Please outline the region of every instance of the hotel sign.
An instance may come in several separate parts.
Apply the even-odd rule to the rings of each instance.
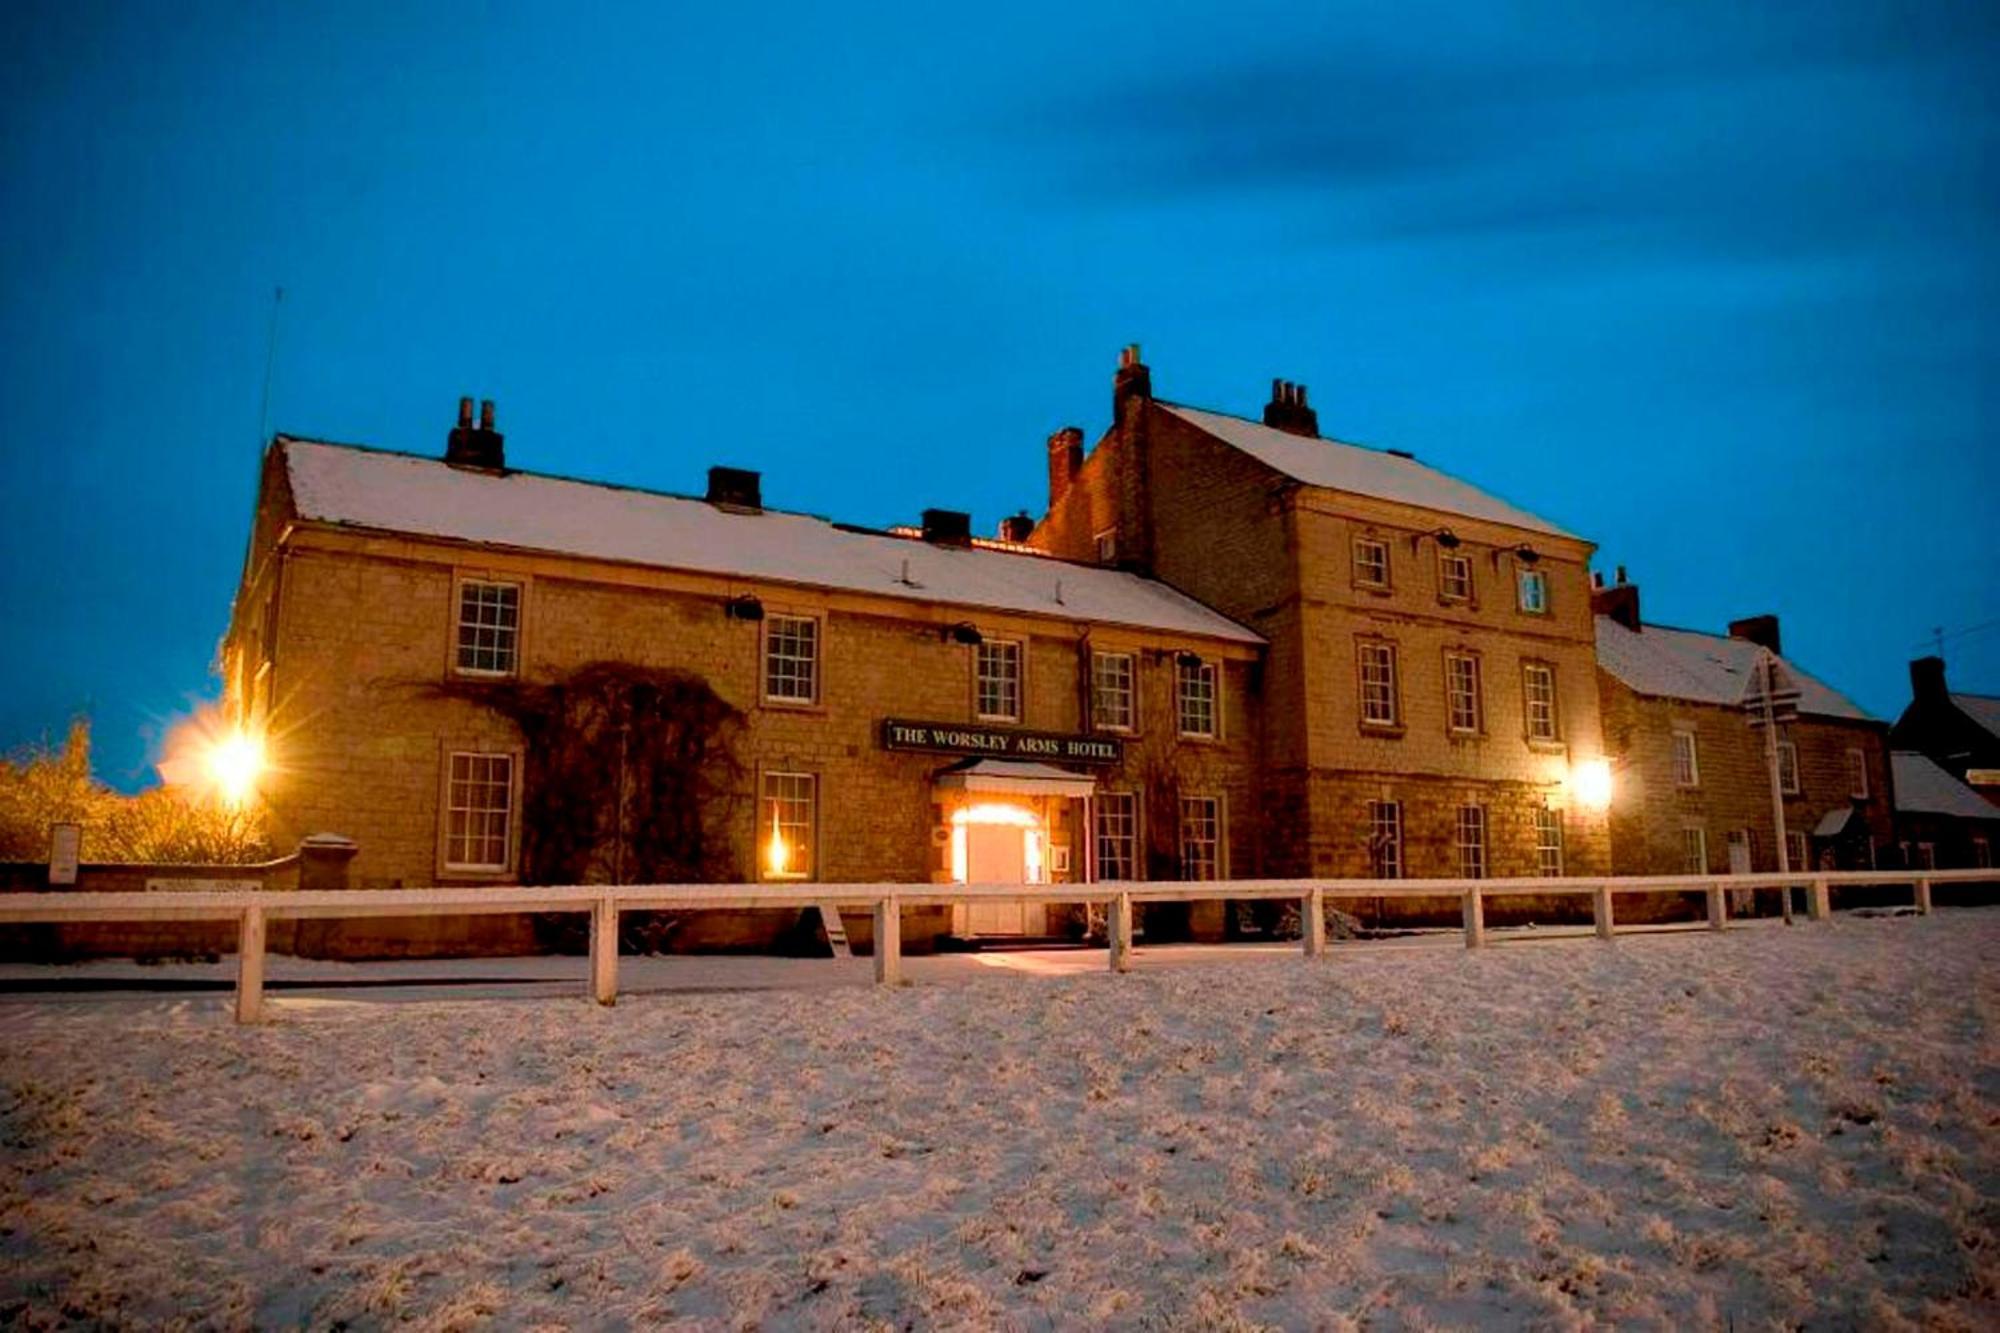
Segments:
[[[944,723],[913,722],[889,719],[882,722],[882,745],[888,749],[962,754],[1025,761],[1043,761],[1103,765],[1117,764],[1123,756],[1120,741],[1099,736],[1036,732]]]

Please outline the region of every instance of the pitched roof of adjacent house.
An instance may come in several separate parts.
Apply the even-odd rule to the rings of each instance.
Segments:
[[[1581,540],[1551,523],[1474,486],[1402,454],[1316,437],[1306,437],[1240,417],[1155,400],[1159,407],[1302,484],[1399,502],[1445,514],[1475,518],[1542,533]]]
[[[1898,750],[1891,754],[1896,809],[1904,812],[2000,821],[2000,809],[1921,752]]]
[[[2000,738],[2000,697],[1958,693],[1949,695],[1952,704],[1990,734]]]
[[[1638,694],[1728,706],[1741,706],[1754,691],[1758,645],[1742,639],[1648,624],[1638,633],[1606,615],[1596,616],[1597,664]],[[1779,656],[1780,688],[1799,691],[1798,710],[1803,714],[1859,720],[1875,720],[1847,698]]]
[[[704,500],[518,471],[492,473],[449,466],[440,459],[280,436],[295,507],[302,519],[429,537],[920,601],[1182,633],[1241,643],[1262,643],[1259,635],[1158,581],[1121,571],[1031,555],[955,547],[841,526],[819,517],[770,510],[754,513],[728,512]]]

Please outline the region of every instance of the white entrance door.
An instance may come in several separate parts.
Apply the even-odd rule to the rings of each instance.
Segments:
[[[1752,873],[1751,853],[1747,830],[1732,830],[1728,836],[1729,871],[1732,875]]]
[[[969,824],[964,827],[967,839],[967,881],[973,883],[1022,883],[1026,875],[1025,839],[1034,836],[1034,830],[1011,824]],[[1040,904],[974,902],[967,905],[967,928],[972,935],[1009,935],[1042,934],[1045,928],[1046,907]]]

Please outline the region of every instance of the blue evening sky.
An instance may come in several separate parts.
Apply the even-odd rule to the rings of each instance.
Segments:
[[[162,726],[219,688],[209,673],[246,543],[272,287],[286,288],[271,427],[419,451],[441,448],[458,394],[493,396],[516,465],[685,492],[717,461],[763,469],[770,502],[871,524],[908,520],[928,504],[971,509],[980,530],[1045,498],[1044,437],[1063,423],[1103,428],[1117,347],[1141,341],[1161,396],[1255,415],[1275,374],[1306,382],[1329,434],[1407,449],[1598,541],[1600,565],[1629,564],[1652,620],[1714,629],[1747,613],[1779,612],[1789,653],[1885,718],[1907,699],[1906,663],[1941,625],[1954,685],[2000,692],[2000,564],[1994,540],[2000,428],[2000,7],[1984,3],[1173,4],[521,6],[13,3],[0,23],[0,749],[53,734],[79,709],[95,718],[101,775],[139,784]]]

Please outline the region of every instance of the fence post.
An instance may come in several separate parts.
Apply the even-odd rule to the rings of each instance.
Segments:
[[[1304,953],[1309,957],[1323,957],[1326,950],[1326,928],[1323,889],[1313,888],[1301,901]]]
[[[1930,915],[1933,909],[1932,896],[1932,888],[1930,880],[1920,877],[1915,882],[1915,906],[1920,915]]]
[[[262,1021],[265,960],[266,926],[263,907],[251,905],[243,910],[239,923],[238,970],[235,1009],[236,1022],[254,1023]]]
[[[611,895],[606,895],[593,903],[590,913],[590,952],[591,994],[596,1003],[607,1006],[615,1004],[617,987],[619,909]]]
[[[1611,886],[1607,884],[1599,884],[1593,892],[1593,916],[1597,937],[1607,940],[1612,939],[1615,929],[1614,903]]]
[[[1483,902],[1479,889],[1475,886],[1462,894],[1462,908],[1467,949],[1480,948],[1484,942]]]
[[[1129,893],[1121,893],[1111,902],[1108,922],[1109,946],[1109,962],[1111,970],[1118,973],[1129,972],[1131,963],[1132,903]]]
[[[1707,888],[1707,915],[1709,928],[1713,930],[1724,930],[1727,920],[1726,892],[1720,882],[1711,882]]]
[[[874,903],[874,968],[875,980],[878,985],[896,986],[901,982],[900,900],[893,896],[885,896]]]
[[[1811,920],[1823,922],[1830,919],[1830,882],[1824,877],[1817,877],[1811,880],[1808,903],[1808,914]]]

